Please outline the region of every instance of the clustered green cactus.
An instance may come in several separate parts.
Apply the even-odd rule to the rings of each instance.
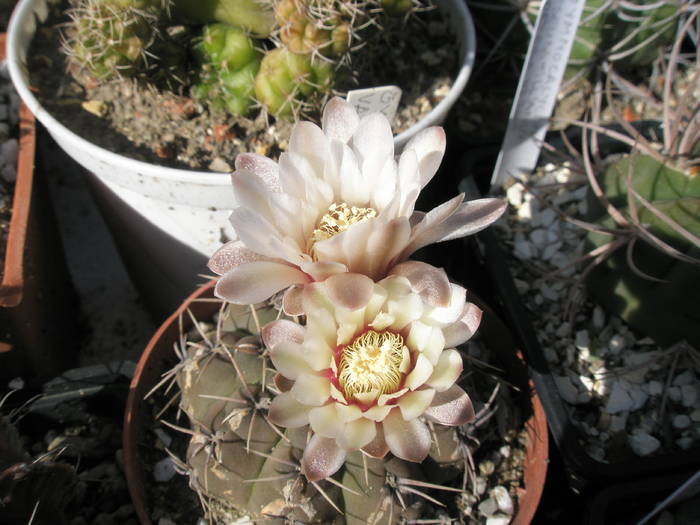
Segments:
[[[160,86],[190,89],[191,95],[215,110],[224,110],[234,115],[246,116],[257,106],[277,117],[295,116],[311,104],[320,107],[323,98],[331,92],[338,71],[349,62],[349,55],[360,41],[372,35],[380,25],[378,17],[404,15],[412,11],[414,0],[389,1],[299,0],[206,0],[197,2],[190,0],[74,0],[65,49],[75,69],[86,72],[99,81],[128,77],[142,79]],[[173,31],[180,35],[198,35],[194,38],[172,38]]]
[[[669,345],[684,339],[696,346],[700,346],[700,313],[696,295],[688,291],[700,289],[700,267],[667,254],[643,238],[634,247],[629,256],[624,250],[619,250],[603,264],[595,268],[588,277],[589,292],[609,310],[623,318],[638,330],[651,336],[659,343]],[[608,164],[601,178],[605,195],[608,201],[632,221],[630,203],[635,203],[637,222],[644,225],[646,231],[686,256],[700,260],[700,245],[694,243],[669,223],[640,202],[639,196],[680,227],[700,240],[700,177],[690,175],[675,167],[643,153],[624,156]],[[601,247],[610,241],[610,236],[593,231],[588,237],[594,246]],[[605,213],[597,213],[599,225],[608,228],[615,228],[614,220]],[[630,259],[636,270],[630,267]]]
[[[217,327],[200,323],[199,338],[193,336],[180,351],[182,359],[174,369],[180,392],[180,409],[187,414],[192,432],[186,455],[186,465],[191,487],[200,494],[210,523],[230,523],[247,516],[254,523],[267,523],[276,519],[306,523],[362,525],[370,523],[395,524],[423,517],[428,499],[416,494],[435,489],[449,490],[459,500],[463,489],[445,487],[439,484],[453,479],[462,480],[468,452],[460,429],[434,424],[435,442],[428,458],[423,464],[410,463],[391,456],[380,460],[365,455],[360,451],[349,453],[344,465],[331,479],[310,483],[300,470],[300,461],[309,436],[308,427],[292,429],[278,428],[267,420],[267,409],[273,396],[283,388],[269,363],[264,346],[257,334],[260,325],[279,316],[278,310],[269,303],[254,307],[227,304]]]

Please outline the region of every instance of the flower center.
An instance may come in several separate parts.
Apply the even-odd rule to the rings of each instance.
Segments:
[[[374,392],[378,395],[395,392],[399,387],[403,375],[400,370],[403,358],[403,351],[404,341],[401,335],[391,332],[377,332],[373,330],[369,330],[344,347],[341,354],[338,369],[338,381],[346,396],[353,399],[358,394]]]
[[[344,202],[339,204],[335,203],[331,204],[326,214],[322,216],[318,223],[317,228],[313,231],[311,239],[312,245],[320,241],[326,240],[348,229],[351,225],[368,218],[375,217],[377,214],[376,210],[370,207],[364,208],[362,207],[350,206]]]

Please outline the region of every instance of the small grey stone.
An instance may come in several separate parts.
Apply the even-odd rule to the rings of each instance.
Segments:
[[[688,428],[691,424],[691,420],[687,415],[683,414],[679,414],[674,416],[672,420],[672,424],[674,428],[679,429],[683,429]]]
[[[495,466],[493,462],[489,460],[483,460],[479,465],[479,469],[480,473],[484,476],[488,476],[494,472],[495,470]]]
[[[692,438],[688,437],[683,437],[676,440],[676,445],[683,450],[685,450],[689,449],[694,446],[694,441]]]
[[[632,411],[641,409],[646,403],[648,399],[648,395],[641,387],[637,386],[632,386],[628,391],[629,394],[633,401]]]
[[[663,390],[663,384],[659,381],[653,380],[646,383],[646,389],[650,396],[657,396],[661,394]]]
[[[517,258],[522,259],[530,259],[534,257],[535,253],[534,246],[530,242],[526,241],[516,241],[514,244],[514,254]]]
[[[568,377],[560,376],[554,376],[554,380],[561,396],[567,403],[572,404],[578,404],[578,390],[572,382]]]
[[[556,332],[556,335],[560,337],[568,336],[571,332],[571,327],[570,323],[566,322],[564,322],[559,325],[559,327]]]
[[[698,386],[689,384],[687,385],[683,385],[680,387],[681,399],[681,403],[686,407],[691,408],[697,406],[698,400]]]
[[[156,481],[161,483],[166,482],[173,478],[176,473],[175,465],[173,461],[169,456],[155,463],[153,471],[153,476]]]
[[[600,306],[596,306],[593,311],[592,319],[594,327],[598,329],[602,329],[605,324],[605,314],[603,310]]]
[[[638,432],[628,437],[628,442],[634,453],[640,456],[647,456],[653,453],[659,449],[661,444],[658,439],[646,432]]]
[[[622,413],[624,414],[616,415],[612,416],[610,422],[609,431],[612,433],[616,433],[624,431],[626,427],[627,419],[627,413]]]
[[[610,352],[616,355],[626,347],[626,342],[624,338],[620,335],[616,333],[610,340],[608,344],[608,349],[609,347]]]
[[[681,392],[680,387],[674,386],[672,386],[668,388],[668,395],[671,400],[675,402],[679,402],[681,399]]]
[[[696,379],[694,374],[692,370],[686,370],[676,376],[673,380],[672,384],[676,386],[680,386],[692,384],[696,384]]]
[[[616,414],[622,412],[627,412],[633,409],[635,402],[624,387],[620,379],[613,383],[612,389],[605,408],[605,411],[610,414]]]
[[[158,522],[158,525],[177,525],[176,523],[168,518],[164,517],[161,517]]]
[[[576,332],[575,339],[575,345],[577,349],[582,350],[584,349],[589,350],[590,341],[589,334],[587,330],[580,330]]]
[[[475,480],[475,482],[474,486],[476,494],[480,496],[484,494],[488,486],[488,484],[487,480],[483,477],[477,476]]]
[[[691,418],[693,422],[700,422],[700,409],[694,409],[690,414],[690,418]]]

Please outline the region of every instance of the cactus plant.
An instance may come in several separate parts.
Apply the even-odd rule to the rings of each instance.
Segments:
[[[700,345],[697,304],[686,292],[700,286],[700,181],[697,176],[700,130],[697,119],[700,103],[696,89],[698,71],[691,72],[688,84],[682,91],[679,57],[686,33],[700,14],[700,6],[694,5],[694,11],[686,20],[672,50],[665,70],[661,100],[655,100],[651,91],[643,96],[663,108],[663,143],[655,144],[617,114],[617,119],[626,134],[605,131],[629,146],[631,151],[619,158],[612,158],[605,163],[597,156],[592,163],[585,140],[583,153],[592,191],[601,203],[591,207],[591,218],[608,233],[594,232],[588,236],[598,254],[614,254],[605,263],[592,268],[587,280],[589,291],[598,301],[642,332],[653,337],[661,344],[670,344],[685,338],[696,346]],[[610,109],[616,113],[616,104],[609,81],[607,91]],[[599,115],[597,110],[589,127],[596,133],[602,130],[596,125]],[[596,178],[594,171],[596,166],[605,167]],[[612,71],[620,86],[627,85]],[[640,96],[638,89],[630,95]],[[627,245],[627,251],[616,249]]]
[[[253,107],[262,108],[279,119],[297,116],[307,108],[319,108],[333,88],[337,70],[349,65],[349,56],[362,42],[376,34],[383,16],[408,15],[413,9],[413,0],[397,2],[321,0],[208,0],[203,3],[186,0],[74,0],[78,3],[70,11],[71,20],[64,46],[77,74],[86,71],[99,82],[133,76],[159,86],[181,90],[189,88],[192,96],[215,110],[225,110],[232,115],[247,116]],[[191,39],[196,23],[202,28],[201,37]],[[190,50],[196,58],[193,65],[187,60]]]

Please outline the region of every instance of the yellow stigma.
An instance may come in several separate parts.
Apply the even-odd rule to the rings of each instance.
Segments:
[[[383,332],[379,333],[370,329],[343,348],[338,368],[338,381],[346,396],[354,399],[357,394],[375,392],[379,395],[394,392],[399,388],[403,374],[400,370],[403,359],[403,353],[404,341],[401,335],[390,332]]]
[[[369,207],[365,208],[361,207],[351,206],[345,203],[338,204],[334,202],[329,208],[326,214],[322,216],[318,223],[317,228],[313,231],[311,239],[312,245],[317,242],[328,239],[346,230],[353,224],[368,218],[374,217],[378,214],[374,209]]]

